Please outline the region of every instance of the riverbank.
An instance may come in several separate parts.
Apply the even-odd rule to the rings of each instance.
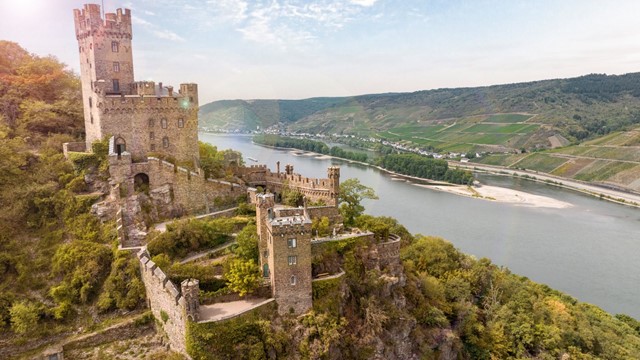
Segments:
[[[598,186],[570,179],[563,178],[543,173],[518,170],[495,166],[472,163],[462,163],[455,161],[449,161],[450,166],[454,166],[473,171],[480,171],[495,175],[519,177],[532,181],[551,185],[578,192],[612,202],[623,205],[640,208],[640,194],[636,194],[619,191]]]

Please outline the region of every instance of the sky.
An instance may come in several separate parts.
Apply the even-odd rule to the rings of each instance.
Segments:
[[[523,1],[519,0],[318,0],[272,0],[256,1],[234,0],[185,1],[181,0],[103,0],[107,13],[122,7],[131,9],[133,18],[133,54],[136,80],[162,81],[165,85],[194,82],[199,84],[200,104],[223,99],[298,99],[322,96],[343,96],[390,92],[409,92],[429,89],[479,86],[579,76],[591,73],[621,74],[640,71],[640,0],[556,0]],[[51,54],[79,73],[79,60],[73,22],[73,9],[81,7],[87,1],[67,0],[0,0],[0,39],[17,42],[28,51],[43,56]]]

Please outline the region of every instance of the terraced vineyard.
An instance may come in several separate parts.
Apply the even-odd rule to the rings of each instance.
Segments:
[[[445,151],[459,152],[478,151],[509,151],[526,145],[541,128],[540,124],[531,122],[534,114],[494,114],[455,119],[423,122],[417,121],[413,124],[394,127],[386,131],[376,133],[375,136],[389,140],[404,142],[408,145],[430,147]]]
[[[520,168],[549,173],[553,175],[585,181],[597,182],[640,192],[640,127],[631,131],[617,132],[577,145],[540,152],[525,154],[504,154],[487,156],[473,161],[484,164]]]

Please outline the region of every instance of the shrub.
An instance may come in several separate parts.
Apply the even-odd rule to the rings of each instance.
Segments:
[[[39,318],[38,309],[36,305],[27,301],[23,301],[18,303],[14,303],[10,310],[11,322],[11,326],[13,331],[19,334],[25,334],[33,330],[36,326]]]

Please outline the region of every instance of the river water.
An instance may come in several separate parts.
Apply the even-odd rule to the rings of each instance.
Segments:
[[[363,202],[368,214],[396,217],[411,233],[437,236],[447,239],[463,252],[479,257],[487,257],[497,264],[507,267],[513,272],[567,293],[581,301],[595,304],[612,313],[625,313],[640,320],[640,210],[611,203],[568,190],[516,178],[491,175],[477,175],[483,184],[500,186],[554,198],[572,204],[570,208],[560,209],[528,207],[465,197],[420,187],[410,183],[393,180],[389,175],[375,168],[334,159],[319,158],[303,155],[296,155],[289,151],[272,149],[252,144],[250,137],[207,134],[201,133],[200,140],[216,145],[220,149],[232,148],[242,152],[247,165],[255,164],[246,157],[251,157],[275,170],[276,161],[293,164],[295,172],[311,177],[326,177],[327,166],[336,165],[341,166],[341,179],[358,178],[360,182],[375,189],[380,199]]]

